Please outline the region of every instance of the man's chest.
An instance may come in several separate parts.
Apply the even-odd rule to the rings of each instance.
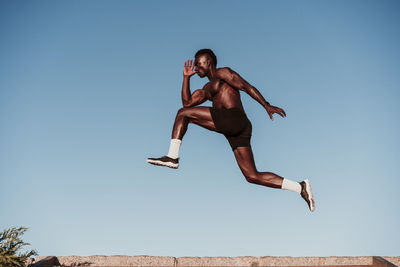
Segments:
[[[221,92],[226,84],[223,80],[214,80],[216,81],[211,81],[208,83],[207,84],[204,89],[205,89],[206,93],[210,99],[215,97],[216,96]]]

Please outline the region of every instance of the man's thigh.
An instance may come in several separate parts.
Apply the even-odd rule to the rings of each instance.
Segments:
[[[182,113],[185,117],[189,119],[190,122],[196,124],[205,128],[213,131],[217,131],[212,117],[210,112],[210,108],[208,107],[191,107],[189,108],[184,108],[182,109]]]

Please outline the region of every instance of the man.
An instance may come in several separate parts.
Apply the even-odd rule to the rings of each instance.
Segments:
[[[187,60],[184,65],[182,92],[182,98],[183,108],[179,109],[175,119],[168,155],[160,158],[148,158],[147,163],[174,168],[179,168],[179,151],[182,139],[187,129],[189,123],[193,123],[213,131],[224,134],[231,146],[240,169],[248,182],[274,188],[289,190],[299,193],[307,203],[311,212],[316,209],[310,184],[308,179],[298,183],[269,172],[259,172],[256,168],[250,143],[252,126],[245,113],[241,102],[239,90],[244,91],[264,107],[272,121],[274,112],[285,118],[286,114],[283,109],[270,105],[255,87],[250,84],[234,71],[227,67],[216,69],[217,58],[211,49],[201,49],[195,55],[195,61]],[[210,80],[204,87],[191,93],[190,88],[190,77],[196,73],[202,78],[206,77]],[[213,107],[196,106],[210,99]]]

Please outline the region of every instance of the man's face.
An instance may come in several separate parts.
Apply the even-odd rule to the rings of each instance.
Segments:
[[[208,57],[205,55],[201,55],[195,58],[195,70],[198,75],[202,78],[206,76],[209,70],[210,63]]]

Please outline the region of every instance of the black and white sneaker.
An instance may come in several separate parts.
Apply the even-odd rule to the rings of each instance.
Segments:
[[[302,198],[306,201],[309,207],[310,211],[312,211],[312,213],[315,209],[315,202],[314,200],[312,191],[309,180],[307,179],[303,180],[305,181],[300,182],[301,188],[301,194]]]
[[[179,167],[179,158],[175,159],[171,158],[167,156],[162,156],[164,157],[156,158],[148,158],[147,161],[148,163],[161,166],[164,166],[176,169]]]

